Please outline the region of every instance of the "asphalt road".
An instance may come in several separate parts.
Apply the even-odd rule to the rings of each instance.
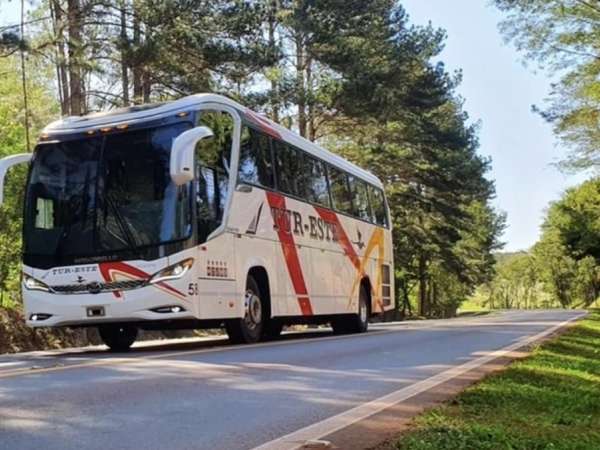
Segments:
[[[0,356],[0,449],[64,450],[69,449],[212,449],[291,448],[298,445],[298,438],[318,437],[377,411],[419,389],[423,389],[485,359],[492,359],[497,351],[519,345],[580,316],[582,312],[564,311],[536,311],[532,312],[506,312],[464,319],[373,325],[366,335],[336,337],[327,332],[285,336],[281,341],[243,347],[227,345],[225,339],[189,340],[178,343],[145,344],[124,355],[109,354],[101,348],[76,349],[67,351]]]

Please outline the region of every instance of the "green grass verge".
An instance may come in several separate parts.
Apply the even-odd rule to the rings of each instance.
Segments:
[[[517,450],[600,449],[600,311],[596,310],[564,334],[537,347],[530,357],[512,364],[505,370],[485,379],[480,383],[468,389],[448,404],[430,411],[418,417],[413,428],[402,435],[395,448],[402,450],[462,449],[466,450],[505,449]]]

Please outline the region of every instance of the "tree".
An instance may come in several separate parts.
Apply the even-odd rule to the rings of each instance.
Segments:
[[[566,191],[561,199],[551,205],[544,223],[542,238],[533,251],[538,253],[539,264],[553,293],[564,307],[576,301],[588,306],[596,300],[600,294],[600,179],[596,178],[585,182],[581,185]]]
[[[19,295],[21,240],[21,222],[23,191],[26,173],[22,166],[11,170],[5,186],[5,204],[0,207],[0,304],[18,301]],[[22,88],[18,70],[18,61],[13,56],[0,59],[0,97],[2,101],[0,105],[0,158],[17,153],[26,152],[26,137],[22,119],[25,113],[21,91]],[[47,90],[48,79],[46,71],[35,66],[35,62],[30,62],[29,69],[28,85],[32,132],[37,133],[48,122],[57,116],[59,107]]]
[[[486,304],[492,309],[498,308],[507,309],[528,309],[546,306],[541,284],[541,280],[534,256],[529,253],[524,252],[515,254],[497,255],[498,261],[495,275],[491,281],[484,284],[482,289]]]
[[[533,247],[532,252],[497,256],[499,260],[493,280],[480,287],[480,293],[487,297],[488,304],[492,307],[515,308],[546,307],[557,304],[563,307],[589,307],[600,298],[600,178],[592,179],[566,191],[559,200],[551,204],[543,224],[541,237]]]
[[[528,60],[534,60],[554,73],[563,74],[559,82],[553,85],[546,107],[538,110],[544,118],[553,124],[555,133],[561,141],[572,149],[562,165],[568,169],[577,170],[600,167],[600,129],[598,125],[600,118],[600,52],[598,44],[598,38],[600,34],[600,5],[597,1],[579,0],[493,0],[497,7],[507,13],[507,17],[501,25],[501,29],[507,39],[515,43],[518,49],[524,51]]]
[[[419,295],[419,310],[422,315],[438,314],[432,304],[438,303],[436,296],[442,290],[431,287],[436,283],[432,274],[444,272],[444,280],[456,279],[468,291],[491,275],[493,263],[491,252],[501,246],[498,240],[505,219],[488,205],[494,194],[493,183],[484,178],[490,162],[478,154],[477,128],[467,124],[468,118],[453,93],[458,79],[453,79],[439,66],[429,64],[432,49],[427,49],[420,58],[413,55],[413,72],[391,70],[394,63],[383,60],[381,64],[390,68],[385,78],[389,77],[385,109],[379,107],[382,99],[359,96],[356,101],[361,107],[349,103],[344,109],[350,125],[344,128],[345,139],[331,142],[333,148],[347,157],[368,168],[385,181],[394,223],[397,298],[403,299],[402,310],[407,311],[411,292],[416,288]],[[351,84],[360,82],[349,76],[343,83]],[[431,46],[440,49],[436,34]],[[395,86],[403,86],[405,90],[394,92]],[[464,297],[453,300],[457,305]],[[390,50],[390,58],[397,53]]]
[[[576,188],[568,189],[561,199],[553,204],[549,210],[545,228],[556,230],[561,241],[566,247],[570,255],[579,260],[588,256],[593,257],[597,264],[600,264],[600,177],[586,181]]]
[[[576,297],[584,307],[588,307],[600,298],[600,266],[592,256],[586,256],[577,263],[577,271],[575,280],[576,286]]]
[[[574,299],[574,284],[576,275],[577,265],[576,261],[568,255],[566,247],[561,243],[560,238],[554,230],[546,230],[539,242],[534,245],[533,252],[537,266],[545,287],[552,297],[558,301],[564,309],[571,305]]]

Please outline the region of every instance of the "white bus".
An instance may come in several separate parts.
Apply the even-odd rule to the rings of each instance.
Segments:
[[[146,105],[57,121],[44,130],[33,154],[16,155],[0,161],[0,203],[3,179],[10,166],[29,162],[23,225],[23,297],[27,323],[33,327],[97,327],[104,342],[113,350],[127,350],[135,340],[139,329],[225,328],[232,342],[249,343],[277,336],[286,324],[330,323],[336,333],[365,332],[369,317],[393,308],[393,268],[390,220],[382,183],[373,175],[223,96],[202,93],[168,103]]]

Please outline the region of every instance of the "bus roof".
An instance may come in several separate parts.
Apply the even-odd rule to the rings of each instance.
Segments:
[[[119,124],[132,124],[160,118],[165,116],[195,109],[202,104],[209,103],[216,103],[234,108],[243,118],[257,126],[267,133],[293,145],[357,177],[382,188],[382,183],[376,176],[339,156],[308,140],[263,116],[224,96],[215,94],[196,94],[173,101],[120,108],[100,113],[94,113],[83,116],[72,116],[51,123],[43,130],[42,135],[81,133],[91,129],[113,126]]]

